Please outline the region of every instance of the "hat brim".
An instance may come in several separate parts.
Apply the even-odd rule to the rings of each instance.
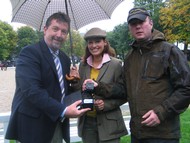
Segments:
[[[98,39],[102,39],[106,38],[106,36],[102,36],[98,35],[97,36],[95,35],[93,36],[89,36],[84,38],[85,40]]]
[[[147,16],[148,15],[140,14],[134,14],[136,15],[132,15],[128,18],[128,22],[129,24],[131,20],[134,19],[138,19],[142,21],[146,21],[145,20]]]

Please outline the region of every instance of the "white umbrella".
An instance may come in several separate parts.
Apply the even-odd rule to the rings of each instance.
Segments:
[[[12,22],[17,22],[25,24],[31,26],[36,29],[41,31],[43,28],[48,17],[54,13],[59,11],[68,14],[71,20],[71,28],[77,30],[84,26],[93,22],[107,19],[111,19],[111,15],[115,9],[123,0],[10,0],[12,5]],[[73,64],[73,66],[75,66],[75,62],[73,54],[73,47],[71,35],[71,31],[69,31],[70,41],[71,56]]]
[[[59,11],[66,13],[68,9],[68,14],[71,20],[71,28],[77,30],[82,27],[93,22],[107,19],[111,19],[111,15],[115,9],[123,0],[10,0],[12,5],[12,22],[17,22],[32,26],[33,27],[38,30],[42,30],[48,17],[52,14]]]

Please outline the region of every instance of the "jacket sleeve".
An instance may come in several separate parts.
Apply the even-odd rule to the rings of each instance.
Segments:
[[[104,98],[122,99],[127,99],[125,86],[124,82],[123,78],[124,80],[123,68],[121,64],[118,64],[116,68],[114,69],[116,69],[115,73],[116,77],[115,75],[116,78],[114,82],[107,84],[109,83],[105,83],[102,81],[98,82],[98,86],[95,89],[95,94]]]
[[[126,100],[124,99],[105,99],[104,102],[104,110],[102,111],[109,111],[115,109],[119,107],[125,103],[126,103]]]
[[[122,99],[126,99],[127,98],[126,95],[125,89],[123,84],[122,81],[122,80],[118,81],[117,83],[113,83],[107,84],[103,82],[99,82],[98,85],[99,86],[95,88],[95,93],[99,96],[106,98]]]
[[[190,101],[190,70],[186,57],[178,48],[174,46],[174,47],[171,48],[171,50],[169,58],[169,69],[170,81],[172,89],[172,92],[170,96],[159,106],[154,109],[154,110],[158,115],[160,120],[164,120],[166,118],[171,118],[177,114],[179,114],[185,111],[189,105]]]

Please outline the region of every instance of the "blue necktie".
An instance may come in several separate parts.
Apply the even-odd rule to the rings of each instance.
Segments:
[[[58,51],[57,51],[53,53],[54,62],[56,67],[58,77],[60,85],[62,96],[61,101],[62,103],[64,96],[65,98],[65,94],[64,90],[65,92],[64,84],[63,75],[61,67],[61,65],[58,55]]]

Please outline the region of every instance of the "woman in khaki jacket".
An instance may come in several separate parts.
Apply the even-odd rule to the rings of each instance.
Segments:
[[[120,143],[120,137],[128,134],[123,118],[121,113],[120,106],[121,105],[126,102],[126,100],[118,99],[104,99],[98,96],[99,95],[94,95],[94,110],[88,112],[84,115],[78,119],[78,134],[82,139],[83,143]],[[106,39],[106,32],[98,28],[92,28],[86,33],[84,37],[87,43],[85,56],[82,62],[79,67],[79,71],[81,79],[81,86],[85,79],[91,79],[102,82],[107,83],[113,83],[117,81],[121,76],[122,65],[121,61],[115,58],[110,56],[110,52],[109,48],[110,48],[108,41]]]

